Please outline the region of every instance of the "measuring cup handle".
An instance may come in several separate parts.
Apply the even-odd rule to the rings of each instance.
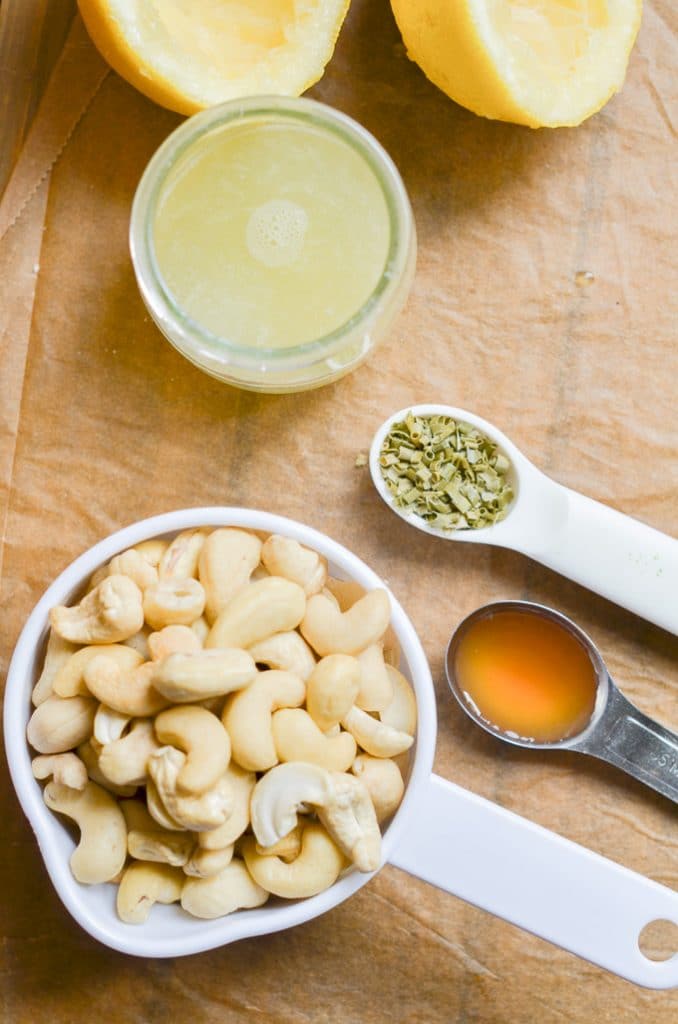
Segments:
[[[602,759],[622,769],[653,789],[672,800],[678,803],[678,736],[637,709],[616,687],[609,679],[609,694],[603,715],[589,736],[585,736],[573,748]]]
[[[536,550],[529,550],[529,543],[524,550],[542,563],[668,631],[678,635],[678,540],[577,492],[552,484],[566,495],[566,504],[560,525],[536,538]]]
[[[638,937],[645,925],[656,919],[667,919],[678,924],[678,894],[453,784],[433,775],[416,796],[406,832],[389,858],[393,865],[450,893],[456,895],[633,982],[651,988],[667,988],[678,985],[678,954],[663,962],[650,961],[639,951]]]

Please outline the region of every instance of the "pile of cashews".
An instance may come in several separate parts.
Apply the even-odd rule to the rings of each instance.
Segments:
[[[386,591],[330,578],[325,558],[293,539],[227,527],[183,531],[171,541],[155,539],[136,545],[97,570],[78,605],[53,607],[43,669],[31,695],[35,708],[27,728],[35,778],[47,781],[43,793],[46,806],[76,822],[81,835],[69,862],[74,877],[83,884],[116,883],[118,916],[127,923],[144,923],[154,903],[177,903],[197,918],[214,918],[265,903],[270,894],[289,899],[313,896],[332,885],[349,864],[369,873],[381,862],[381,823],[391,816],[402,799],[404,762],[417,726],[413,690],[398,669],[399,652]]]

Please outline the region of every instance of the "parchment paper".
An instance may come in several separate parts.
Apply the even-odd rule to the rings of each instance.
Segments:
[[[621,689],[643,710],[677,729],[678,640],[512,552],[448,544],[410,530],[383,506],[356,460],[382,419],[397,408],[421,401],[449,401],[491,419],[552,477],[674,535],[678,534],[675,310],[676,13],[670,0],[648,2],[624,91],[597,116],[576,130],[536,131],[481,120],[450,102],[407,59],[385,0],[354,0],[333,60],[313,95],[356,117],[386,146],[404,175],[420,234],[418,271],[411,297],[390,338],[359,371],[319,392],[264,398],[230,389],[195,370],[166,343],[144,312],[126,249],[132,195],[148,158],[181,119],[144,99],[102,64],[77,21],[0,211],[0,515],[3,525],[1,679],[22,624],[44,588],[78,553],[119,526],[160,511],[192,505],[235,504],[268,509],[307,522],[350,547],[386,578],[420,632],[436,682],[439,716],[438,773],[671,887],[677,884],[676,817],[668,803],[617,771],[579,757],[510,750],[472,726],[448,697],[441,662],[450,631],[475,606],[500,597],[528,597],[570,614],[598,643]],[[676,995],[643,991],[389,867],[348,903],[298,929],[174,961],[141,961],[114,954],[83,933],[57,901],[2,764],[0,774],[0,936],[0,1019],[7,1024],[79,1024],[96,1016],[113,1024],[181,1022],[497,1022],[668,1024],[678,1011]],[[580,270],[594,275],[586,288],[575,283]]]

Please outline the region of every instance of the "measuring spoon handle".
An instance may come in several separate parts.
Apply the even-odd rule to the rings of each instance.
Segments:
[[[574,745],[574,749],[594,756],[618,767],[653,789],[672,800],[678,803],[678,736],[640,711],[608,680],[609,694],[603,715],[589,734],[585,734],[580,742]]]
[[[412,800],[406,829],[389,855],[390,864],[472,903],[640,985],[652,988],[667,988],[678,985],[678,954],[665,962],[652,962],[639,951],[638,938],[645,925],[659,918],[678,923],[678,893],[625,868],[435,775],[417,786],[416,798]]]
[[[535,538],[534,547],[529,543],[522,549],[544,564],[610,600],[678,636],[678,540],[671,537],[609,507],[550,481],[566,500],[557,502],[560,512],[551,528]]]

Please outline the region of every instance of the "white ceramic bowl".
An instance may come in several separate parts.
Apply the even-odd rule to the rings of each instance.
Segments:
[[[203,526],[236,526],[287,535],[325,555],[335,576],[355,580],[369,589],[385,584],[363,561],[325,535],[292,520],[259,511],[238,508],[216,507],[175,511],[138,522],[111,535],[76,559],[51,585],[35,607],[20,636],[9,668],[4,705],[4,728],[8,764],[17,795],[35,833],[46,866],[59,897],[77,922],[99,941],[122,952],[149,957],[175,957],[217,947],[239,939],[284,929],[319,915],[348,898],[372,877],[351,869],[328,890],[310,899],[294,901],[272,900],[262,908],[242,911],[210,922],[192,918],[177,905],[155,907],[144,925],[126,925],[116,915],[114,885],[85,886],[74,880],[68,863],[75,843],[63,820],[45,807],[41,787],[31,772],[31,753],[24,735],[31,710],[30,694],[41,668],[48,628],[48,612],[53,605],[71,602],[93,571],[117,553],[154,536],[170,536],[185,528]],[[432,682],[426,658],[412,624],[392,594],[392,624],[402,648],[401,669],[413,683],[418,703],[419,723],[404,800],[384,833],[382,848],[383,862],[387,861],[406,820],[409,808],[430,776],[435,745],[436,717]]]

